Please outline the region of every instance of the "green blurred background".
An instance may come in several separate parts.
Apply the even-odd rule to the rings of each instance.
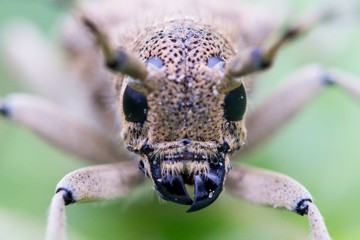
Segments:
[[[360,185],[360,103],[335,87],[324,92],[303,110],[292,122],[288,124],[274,137],[244,159],[247,163],[281,172],[294,178],[306,186],[313,195],[326,220],[330,232],[334,239],[360,239],[359,217]],[[190,214],[185,213],[186,207],[170,203],[162,204],[154,193],[149,183],[123,199],[102,203],[74,205],[67,207],[68,225],[72,239],[308,239],[309,229],[307,219],[285,211],[255,206],[236,199],[224,193],[212,206],[202,211]],[[87,164],[75,157],[61,152],[35,136],[26,129],[0,118],[0,239],[42,239],[45,227],[47,209],[56,184],[63,175]],[[262,99],[283,82],[285,77],[297,68],[312,62],[319,62],[325,65],[338,67],[360,76],[360,18],[357,22],[345,21],[325,25],[283,50],[273,68],[260,76],[259,93],[255,95],[254,104]],[[47,1],[35,0],[0,0],[0,37],[4,38],[5,28],[13,19],[20,17],[33,23],[52,41],[56,42],[56,35],[54,29],[64,10]],[[19,82],[7,69],[3,49],[0,48],[0,96],[16,91],[24,91]],[[321,1],[298,0],[288,3],[290,12],[299,15],[302,10],[318,6]],[[284,6],[277,1],[275,6]]]

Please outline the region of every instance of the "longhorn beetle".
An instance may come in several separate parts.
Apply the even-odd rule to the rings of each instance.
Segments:
[[[182,1],[169,6],[160,0],[149,3],[138,1],[120,4],[116,1],[107,0],[81,3],[66,20],[63,41],[67,56],[65,64],[67,71],[58,66],[51,74],[51,81],[66,81],[71,82],[69,91],[82,89],[70,99],[81,107],[78,114],[58,102],[28,94],[12,94],[3,98],[0,103],[0,113],[9,119],[27,126],[49,141],[65,150],[99,165],[80,169],[67,175],[58,183],[50,208],[46,239],[61,239],[65,238],[64,219],[64,206],[79,202],[105,200],[123,196],[149,178],[157,194],[164,200],[190,206],[187,212],[193,212],[208,207],[217,199],[224,189],[235,196],[259,204],[281,207],[302,215],[308,215],[313,239],[330,239],[322,217],[308,191],[295,180],[277,173],[249,167],[231,162],[230,157],[236,155],[241,148],[247,152],[266,139],[286,122],[308,101],[327,85],[336,85],[360,99],[360,84],[357,78],[340,70],[310,65],[295,73],[284,87],[271,98],[255,109],[248,111],[248,93],[256,73],[270,68],[281,48],[319,23],[334,17],[331,11],[319,12],[286,28],[280,36],[272,36],[276,24],[261,19],[262,11],[235,3],[221,4],[209,1]],[[51,84],[43,87],[53,91]],[[62,97],[67,98],[64,90]],[[193,193],[188,186],[193,186]]]

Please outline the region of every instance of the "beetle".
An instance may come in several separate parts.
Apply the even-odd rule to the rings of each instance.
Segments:
[[[291,116],[277,113],[281,120],[261,120],[271,111],[276,111],[270,106],[283,98],[281,92],[251,115],[245,118],[247,76],[269,67],[273,59],[273,53],[281,44],[297,35],[303,29],[291,28],[269,47],[262,44],[269,30],[265,30],[259,36],[251,31],[241,35],[242,42],[222,29],[226,18],[210,26],[195,18],[178,16],[151,24],[143,28],[134,27],[134,32],[127,33],[131,22],[119,26],[120,19],[125,20],[116,12],[114,16],[103,18],[100,11],[89,3],[89,7],[67,26],[69,32],[79,32],[79,36],[68,34],[65,43],[74,67],[87,82],[84,89],[91,101],[90,109],[95,113],[90,120],[107,127],[109,132],[120,131],[113,126],[116,119],[121,122],[121,135],[128,150],[140,156],[139,169],[152,180],[155,189],[161,198],[178,203],[191,205],[189,211],[196,211],[208,206],[218,197],[226,182],[228,191],[250,201],[285,207],[300,214],[308,213],[308,203],[315,215],[311,221],[320,221],[321,217],[312,203],[311,196],[302,186],[290,179],[281,175],[241,166],[233,167],[228,157],[245,144],[245,119],[249,134],[248,149],[267,137],[268,129],[276,129]],[[87,159],[98,161],[116,162],[120,159],[133,157],[118,146],[118,139],[110,139],[93,126],[87,126],[58,106],[35,97],[26,95],[11,95],[2,102],[1,112],[4,116],[27,125],[56,144]],[[51,209],[48,237],[53,239],[53,234],[62,236],[61,223],[57,213],[62,209],[62,200],[66,204],[83,201],[121,196],[143,180],[132,162],[110,165],[87,168],[69,174],[58,185]],[[347,84],[352,78],[341,72],[330,69],[324,70],[310,65],[292,79],[292,84],[307,84],[303,91],[316,93],[327,84],[336,83],[350,91],[358,88],[356,82],[349,88]],[[301,107],[303,99],[294,94],[288,111]],[[325,225],[314,226],[314,238],[327,235]],[[112,114],[108,112],[108,108],[102,100],[110,97],[116,103]],[[292,195],[285,194],[289,189],[281,189],[284,184],[291,186],[298,194]],[[195,185],[193,199],[184,184]],[[289,86],[283,91],[287,94],[295,89],[299,92],[294,86]],[[32,117],[45,120],[41,123],[32,121]],[[111,9],[113,3],[108,5],[103,3],[102,7]],[[60,132],[54,128],[54,124],[61,126]],[[218,16],[226,15],[219,10]],[[265,189],[257,194],[254,190]],[[135,37],[132,45],[127,43]],[[264,198],[270,194],[274,199]],[[278,202],[285,197],[285,202]]]

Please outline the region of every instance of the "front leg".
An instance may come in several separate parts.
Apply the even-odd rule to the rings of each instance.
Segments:
[[[108,136],[75,117],[67,111],[61,106],[46,99],[28,94],[18,93],[9,95],[0,100],[0,114],[14,122],[19,123],[33,131],[56,146],[66,151],[76,155],[94,163],[106,163],[127,160],[132,157],[128,151],[120,144],[120,139],[116,140],[117,133],[112,136]]]
[[[46,236],[46,240],[62,240],[66,239],[65,228],[65,206],[69,204],[80,202],[98,201],[111,199],[126,196],[126,194],[141,183],[143,182],[144,176],[133,162],[129,162],[125,163],[121,163],[95,166],[96,167],[89,167],[77,170],[65,176],[58,184],[56,188],[56,192],[52,200],[50,208]]]
[[[291,178],[281,174],[265,170],[241,166],[235,166],[233,170],[229,172],[226,182],[226,190],[238,197],[253,203],[270,206],[283,208],[301,215],[307,214],[309,219],[312,236],[312,239],[319,240],[331,239],[323,219],[318,209],[314,203],[310,194],[303,186]]]
[[[286,83],[271,96],[254,109],[254,111],[249,113],[246,122],[248,135],[247,138],[247,143],[242,151],[236,153],[235,158],[239,155],[249,152],[268,139],[287,123],[310,102],[324,90],[328,87],[332,86],[337,87],[343,90],[345,94],[352,95],[356,100],[360,101],[360,79],[352,74],[336,69],[323,67],[314,64],[305,67],[297,71],[288,79]]]

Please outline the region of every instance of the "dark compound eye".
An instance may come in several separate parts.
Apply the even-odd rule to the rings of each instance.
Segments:
[[[216,66],[217,65],[219,66],[222,71],[224,71],[225,62],[219,57],[217,56],[212,56],[208,58],[207,66],[210,68],[212,68]]]
[[[127,86],[124,92],[123,99],[123,110],[125,117],[126,120],[130,122],[137,123],[144,123],[146,120],[148,108],[148,105],[146,96],[140,92],[134,89],[129,86]]]
[[[247,102],[245,89],[243,85],[242,85],[227,93],[224,99],[224,115],[226,120],[231,121],[237,121],[242,120],[244,114],[246,109],[246,106]]]

